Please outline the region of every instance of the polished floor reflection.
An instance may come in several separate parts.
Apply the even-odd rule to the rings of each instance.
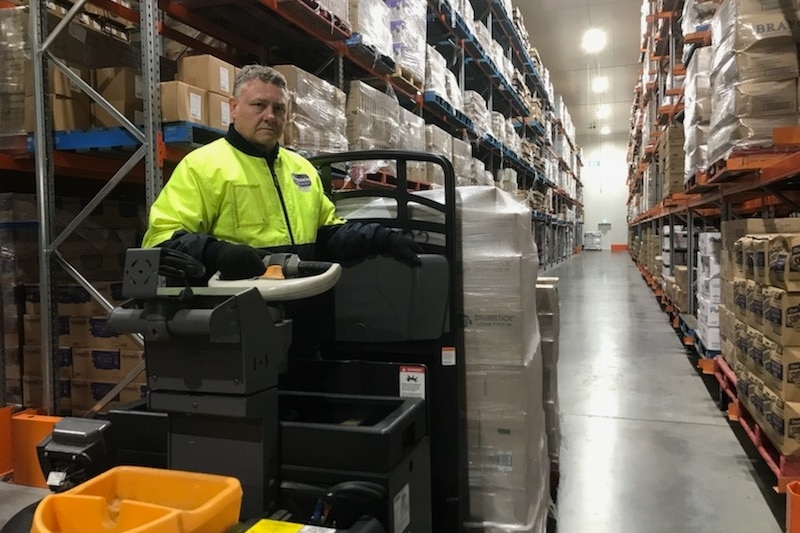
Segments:
[[[763,487],[763,477],[756,472],[758,462],[749,457],[712,400],[700,377],[691,367],[678,340],[629,256],[624,253],[586,252],[540,275],[560,277],[561,321],[559,383],[564,438],[561,453],[562,476],[559,497],[559,533],[722,533],[770,533],[782,531],[759,484]]]

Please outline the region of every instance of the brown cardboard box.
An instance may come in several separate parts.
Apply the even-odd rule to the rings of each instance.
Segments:
[[[734,326],[734,340],[736,348],[736,359],[744,364],[748,361],[748,325],[743,321],[736,319]]]
[[[689,277],[688,272],[688,267],[681,265],[676,265],[673,270],[674,270],[674,275],[679,288],[684,292],[688,292],[688,281]]]
[[[761,318],[763,314],[763,300],[762,287],[754,281],[750,280],[747,280],[745,286],[746,293],[745,294],[746,299],[745,308],[745,320],[751,328],[759,328],[761,322]],[[758,318],[756,318],[756,312],[758,312]]]
[[[23,338],[26,346],[41,345],[42,332],[41,327],[41,317],[38,315],[25,315],[23,318]],[[70,319],[69,317],[59,316],[54,326],[59,331],[59,346],[71,346],[71,335],[72,323],[79,324],[81,319]]]
[[[765,344],[765,382],[783,400],[789,402],[800,402],[800,347],[784,347],[766,339]]]
[[[774,287],[764,287],[764,333],[770,339],[785,346],[800,346],[800,293],[788,293],[782,289]]]
[[[782,288],[788,291],[800,291],[800,233],[782,234],[775,235],[769,240],[768,251],[768,266],[766,270],[768,278],[772,285]]]
[[[81,94],[71,98],[67,98],[59,96],[50,96],[50,101],[53,111],[52,119],[53,128],[57,131],[88,130],[91,126],[91,109],[89,97]],[[27,132],[33,132],[35,128],[35,120],[34,97],[25,97],[25,128]]]
[[[79,416],[92,408],[96,402],[100,400],[113,389],[117,382],[73,379],[71,382],[71,390],[73,415]],[[145,396],[146,392],[146,387],[139,384],[130,384],[123,389],[106,407],[103,411],[114,408],[122,404],[134,401]]]
[[[231,123],[231,118],[229,101],[229,97],[220,95],[212,92],[208,92],[206,108],[208,111],[208,121],[207,125],[213,128],[226,131]]]
[[[112,381],[122,379],[140,363],[143,351],[90,349],[82,348],[75,348],[73,352],[73,376],[78,379],[93,381]],[[136,378],[135,383],[143,383],[146,376],[142,373]]]
[[[764,356],[764,335],[756,329],[748,327],[747,332],[747,337],[746,341],[747,345],[747,359],[748,365],[755,374],[761,378],[765,373],[763,364]]]
[[[17,380],[22,378],[22,362],[21,351],[19,347],[5,347],[4,358],[5,356],[5,378]]]
[[[144,97],[144,87],[141,76],[137,73],[135,69],[128,67],[113,67],[94,70],[94,86],[99,93],[108,100],[122,101],[127,102],[141,102]]]
[[[43,379],[39,376],[23,376],[22,382],[23,394],[23,402],[24,406],[29,408],[44,407],[43,396]],[[65,413],[71,410],[70,380],[59,379],[56,394],[57,394],[58,406],[60,413]]]
[[[733,281],[734,291],[733,295],[734,301],[733,310],[737,319],[746,322],[747,320],[747,292],[748,280],[741,278],[735,278],[734,283]]]
[[[49,86],[48,94],[60,96],[68,98],[82,94],[82,92],[77,85],[73,84],[65,74],[51,63],[48,61]],[[24,79],[25,97],[34,97],[34,85],[32,65],[32,61],[26,61],[25,66]],[[82,69],[72,65],[68,65],[71,70],[81,78],[90,73],[87,69]]]
[[[792,402],[773,401],[768,402],[766,413],[766,421],[767,423],[765,428],[767,435],[780,451],[784,455],[793,455],[800,452],[800,404]]]
[[[733,311],[735,306],[734,297],[734,288],[735,286],[732,279],[721,279],[721,304],[726,306],[729,310]]]
[[[24,374],[30,376],[41,377],[43,373],[42,366],[42,353],[41,346],[35,345],[26,345],[23,350]],[[58,376],[62,379],[71,379],[73,370],[73,347],[63,346],[58,348]]]
[[[161,106],[162,122],[186,121],[201,124],[207,124],[208,114],[206,107],[206,91],[179,81],[161,82]]]
[[[735,242],[742,237],[749,234],[795,233],[800,232],[800,218],[781,218],[779,219],[744,219],[722,222],[722,233],[723,249],[729,250],[733,250]]]
[[[227,63],[213,56],[207,55],[185,56],[179,61],[178,68],[177,80],[211,92],[231,97],[235,80],[234,67]]]
[[[109,100],[109,103],[113,106],[135,125],[140,125],[144,124],[143,102],[132,102],[121,100]],[[93,127],[104,128],[120,127],[120,122],[97,103],[91,102],[91,109]]]

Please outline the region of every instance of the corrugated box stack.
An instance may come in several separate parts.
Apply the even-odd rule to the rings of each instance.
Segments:
[[[543,396],[546,428],[548,440],[548,449],[552,467],[550,471],[558,471],[558,467],[561,439],[560,416],[558,390],[557,367],[559,352],[560,320],[560,303],[558,291],[558,278],[545,278],[539,277],[536,286],[536,297],[538,318],[541,337],[543,360]]]
[[[391,9],[381,0],[349,0],[349,18],[352,32],[361,36],[362,44],[373,48],[379,54],[393,58],[393,38],[391,30]]]
[[[461,207],[464,259],[465,344],[467,368],[468,453],[470,464],[470,505],[474,529],[496,531],[539,532],[544,530],[549,504],[549,460],[543,406],[543,368],[536,308],[536,283],[538,259],[531,231],[530,212],[511,196],[492,186],[461,189]]]
[[[704,47],[696,50],[687,66],[686,82],[684,88],[685,115],[684,120],[684,133],[685,137],[684,146],[685,153],[684,176],[684,182],[688,182],[693,177],[697,171],[705,170],[708,166],[708,139],[712,105],[712,95],[710,74],[713,50],[709,47]]]
[[[346,134],[347,125],[346,108],[346,94],[331,84],[292,65],[281,65],[274,67],[287,79],[287,88],[290,95],[290,104],[287,114],[283,145],[315,155],[347,151],[348,145]]]
[[[435,125],[427,124],[425,128],[426,151],[430,153],[443,156],[448,158],[452,157],[453,149],[453,137],[447,132]],[[426,163],[427,175],[427,182],[432,184],[443,185],[444,181],[444,173],[442,167],[433,163]]]
[[[517,173],[515,170],[508,168],[504,168],[497,171],[497,179],[496,183],[497,187],[507,192],[512,194],[516,192],[518,187],[517,178]]]
[[[36,225],[37,215],[35,199],[32,195],[4,194],[0,196],[0,220],[15,223],[14,228],[0,231],[0,240],[4,326],[4,348],[9,366],[15,366],[8,376],[17,376],[6,384],[9,397],[30,407],[42,406],[41,324],[38,285],[38,235]],[[63,270],[54,297],[59,315],[56,327],[60,333],[59,406],[62,412],[89,410],[101,389],[110,390],[109,385],[141,358],[141,349],[127,337],[110,336],[104,329],[105,320],[103,309],[92,300],[88,292],[67,279]],[[112,302],[121,302],[120,286],[125,250],[138,244],[144,223],[144,211],[137,205],[107,199],[81,226],[75,238],[69,238],[58,250]],[[57,221],[61,227],[74,218],[85,204],[85,200],[61,197],[56,205]],[[140,388],[133,387],[123,392],[124,400],[141,396]],[[95,388],[95,394],[90,401],[87,390]]]
[[[698,234],[697,273],[697,303],[698,335],[706,350],[721,351],[720,319],[721,287],[721,234],[717,232],[703,232]]]
[[[676,225],[672,228],[666,224],[662,229],[661,252],[664,268],[663,273],[664,277],[673,275],[673,267],[687,265],[686,257],[688,245],[688,235],[686,229],[682,226]],[[653,275],[658,273],[650,271]]]
[[[393,39],[394,58],[399,72],[405,77],[412,77],[415,81],[424,83],[426,66],[427,14],[427,4],[425,0],[386,0],[386,4],[391,8],[391,31]]]
[[[713,162],[725,157],[733,150],[771,145],[773,128],[797,125],[798,110],[797,93],[798,61],[792,26],[785,17],[778,2],[763,3],[756,0],[727,0],[719,8],[712,22],[713,57],[712,66],[713,97],[709,144],[709,159]]]
[[[98,69],[93,72],[93,87],[114,107],[135,124],[140,125],[144,123],[143,106],[144,89],[141,75],[135,69],[128,67],[113,67],[109,68]],[[91,114],[93,126],[101,128],[118,126],[119,122],[95,102],[91,102]]]
[[[483,97],[477,92],[469,90],[465,92],[465,114],[472,120],[475,132],[480,137],[487,135],[493,135],[492,116],[488,109],[487,103]]]
[[[660,142],[659,155],[662,177],[662,199],[674,193],[682,193],[684,190],[685,158],[684,145],[685,140],[684,135],[684,128],[679,124],[672,124],[664,129]]]
[[[426,152],[426,146],[425,122],[423,118],[406,109],[401,107],[399,116],[400,122],[400,128],[405,134],[403,140],[403,149],[418,152]],[[416,161],[409,161],[407,164],[407,179],[421,183],[427,183],[427,163]]]
[[[724,279],[722,290],[723,307],[720,311],[721,332],[724,339],[722,353],[735,370],[740,401],[757,421],[769,438],[784,455],[800,454],[800,446],[794,430],[800,423],[800,322],[796,317],[800,302],[800,270],[795,259],[800,250],[800,218],[781,219],[749,219],[722,223],[722,275]]]
[[[424,83],[424,88],[426,92],[432,92],[447,100],[447,83],[444,72],[448,70],[446,61],[442,55],[432,46],[426,44],[426,67]]]
[[[452,154],[451,159],[455,172],[456,178],[469,179],[471,180],[473,175],[472,166],[472,147],[470,143],[454,137],[452,140]]]
[[[399,121],[400,107],[396,99],[360,81],[355,80],[350,83],[347,101],[347,135],[349,150],[389,149],[396,147],[399,139]]]
[[[215,57],[209,55],[186,56],[179,61],[176,81],[162,82],[161,87],[161,113],[163,122],[186,121],[204,125],[221,130],[227,130],[231,122],[229,99],[233,92],[235,80],[235,67]]]

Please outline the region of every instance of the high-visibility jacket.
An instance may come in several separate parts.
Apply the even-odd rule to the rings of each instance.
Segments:
[[[191,255],[199,256],[202,252],[203,236],[210,236],[220,240],[263,248],[289,247],[299,249],[315,244],[320,227],[342,225],[345,221],[336,216],[334,205],[325,195],[321,181],[315,168],[299,154],[280,147],[272,154],[261,153],[244,139],[232,128],[227,137],[213,142],[190,153],[180,162],[151,208],[148,228],[143,241],[143,247],[153,247],[171,240],[177,234],[191,236],[200,242],[188,245]]]

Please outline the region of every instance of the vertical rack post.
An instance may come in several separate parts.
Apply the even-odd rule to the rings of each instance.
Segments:
[[[161,137],[160,106],[160,39],[158,33],[158,7],[155,0],[142,0],[140,4],[141,50],[142,78],[146,89],[144,101],[145,131],[145,138],[144,143],[147,148],[145,156],[145,170],[146,206],[148,211],[158,195],[163,184],[162,164],[158,155],[163,141]]]

